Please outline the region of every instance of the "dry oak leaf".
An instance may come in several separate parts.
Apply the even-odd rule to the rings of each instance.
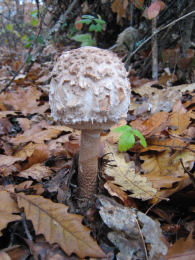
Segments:
[[[169,248],[168,253],[166,256],[166,259],[169,260],[185,260],[189,259],[190,260],[194,260],[195,258],[195,241],[192,236],[192,231],[188,236],[186,240],[184,241],[183,237],[176,241],[176,242],[173,246]]]
[[[38,163],[33,165],[29,168],[25,170],[20,172],[17,176],[23,177],[26,178],[30,177],[38,181],[39,182],[43,179],[41,178],[45,178],[52,175],[53,172],[52,171],[49,167],[45,166],[42,165]]]
[[[180,161],[182,158],[185,168],[190,171],[192,169],[194,161],[194,153],[187,151],[176,151],[174,154],[169,151],[164,152],[152,155],[148,155],[140,156],[140,159],[144,161],[142,168],[147,176],[148,180],[150,180],[155,188],[159,190],[158,191],[155,198],[153,198],[152,203],[156,203],[159,198],[164,198],[168,197],[178,191],[182,189],[191,184],[191,181],[187,174],[185,174]],[[173,188],[173,183],[178,184]],[[161,188],[167,188],[162,190]]]
[[[27,87],[25,88],[18,88],[14,91],[3,94],[1,94],[0,99],[0,103],[4,104],[5,107],[10,110],[14,110],[21,111],[25,116],[29,113],[43,113],[48,109],[48,105],[46,102],[45,104],[40,106],[39,102],[40,96],[43,94],[37,88],[33,87]]]
[[[119,18],[125,17],[126,9],[128,2],[127,0],[116,0],[112,3],[111,7],[113,12],[116,12],[118,17],[117,20],[119,20]]]
[[[119,198],[123,203],[128,199],[128,195],[116,185],[111,182],[112,181],[108,181],[104,184],[104,188],[107,189],[107,190],[111,196],[115,196]]]
[[[157,196],[151,200],[152,205],[153,204],[156,204],[158,202],[162,199],[168,198],[169,197],[179,191],[190,185],[192,182],[189,177],[189,176],[185,175],[187,176],[182,177],[178,183],[177,181],[177,184],[171,188],[167,189],[164,189],[157,191]],[[160,180],[160,177],[159,178]]]
[[[142,165],[142,168],[149,178],[151,176],[149,175],[155,176],[159,176],[159,178],[162,176],[183,177],[185,174],[183,168],[181,164],[180,159],[182,159],[185,168],[190,171],[192,169],[194,162],[194,153],[190,151],[177,151],[173,152],[167,150],[167,151],[159,153],[155,153],[152,155],[148,155],[140,156],[140,159],[145,161]]]
[[[48,159],[49,157],[49,149],[47,145],[43,143],[39,143],[41,144],[34,144],[33,150],[31,155],[28,156],[28,160],[26,164],[25,162],[23,169],[26,169],[32,166],[33,164],[42,163]]]
[[[161,132],[162,131],[166,129],[168,124],[169,113],[167,112],[159,112],[152,115],[146,120],[142,121],[141,119],[138,119],[132,122],[131,123],[131,128],[139,130],[142,134],[144,136],[150,136],[156,134],[160,134]]]
[[[0,155],[0,167],[5,166],[7,167],[10,166],[16,162],[23,161],[27,158],[23,157],[19,157],[11,156],[4,155]]]
[[[134,207],[136,208],[136,204],[135,204],[134,200],[129,197],[126,192],[125,192],[118,186],[114,184],[110,181],[108,181],[104,184],[104,188],[108,191],[111,196],[113,196],[117,197],[122,201],[125,206]]]
[[[188,113],[184,113],[174,112],[170,114],[169,119],[169,127],[170,127],[174,130],[169,130],[170,133],[176,135],[182,135],[184,131],[185,130],[186,130],[190,123],[190,115]]]
[[[122,190],[131,192],[133,193],[128,196],[135,198],[141,199],[143,200],[147,200],[152,198],[155,197],[156,191],[152,186],[151,182],[147,180],[147,178],[142,176],[138,173],[135,173],[135,165],[133,161],[128,162],[128,163],[125,161],[123,153],[119,153],[117,149],[117,146],[112,146],[107,143],[106,145],[105,143],[105,153],[107,154],[106,158],[111,161],[113,162],[111,163],[117,167],[110,166],[108,164],[105,168],[105,174],[114,178],[113,183],[120,186]]]
[[[16,115],[16,112],[12,111],[0,111],[0,118],[8,117],[6,116],[8,115]]]
[[[16,152],[14,154],[15,157],[24,158],[26,159],[27,158],[31,156],[32,156],[33,153],[35,149],[35,144],[31,142],[28,143],[23,146],[18,149],[20,150],[16,150]]]
[[[172,87],[172,88],[168,87],[162,88],[164,89],[158,89],[151,86],[156,82],[147,82],[138,87],[134,88],[134,92],[138,94],[143,97],[147,98],[147,100],[146,104],[148,104],[152,114],[161,111],[165,111],[170,112],[172,109],[174,103],[182,97],[182,93],[184,93],[187,91],[192,92],[195,88],[195,83],[189,84],[185,84],[177,86]],[[132,103],[130,107],[131,110],[135,109],[135,105]],[[137,109],[139,109],[140,105],[141,104],[138,104]],[[133,108],[131,108],[132,106],[133,104]]]
[[[8,223],[14,221],[19,220],[22,218],[18,215],[14,215],[11,213],[18,213],[20,212],[16,202],[11,198],[10,194],[6,191],[2,191],[4,190],[0,191],[0,227],[0,231],[6,227]],[[2,235],[1,231],[0,233],[0,237]]]
[[[157,136],[158,137],[152,137],[147,139],[147,145],[149,145],[145,148],[141,148],[141,151],[139,152],[143,153],[147,151],[156,151],[161,152],[167,150],[173,149],[175,150],[182,151],[180,150],[190,149],[190,145],[181,140],[177,138],[166,138],[165,140],[161,134],[162,138],[161,139]]]
[[[57,129],[52,128],[50,129],[43,130],[39,132],[35,132],[35,133],[30,135],[30,131],[28,136],[24,133],[25,134],[20,134],[16,136],[17,137],[11,139],[11,142],[16,145],[23,143],[29,142],[31,141],[37,143],[41,143],[45,141],[47,141],[53,138],[56,138],[61,132],[61,131]]]
[[[40,196],[34,195],[26,195],[22,193],[18,193],[17,198],[19,207],[23,207],[25,212],[26,218],[31,220],[33,224],[36,234],[43,234],[48,242],[52,244],[57,242],[63,250],[69,255],[76,253],[79,257],[83,258],[87,256],[94,257],[105,257],[105,255],[96,242],[90,235],[90,230],[86,227],[81,224],[83,217],[75,214],[71,214],[67,212],[68,207],[62,204],[53,202]]]
[[[29,129],[30,129],[30,120],[27,118],[17,118],[17,120],[22,130],[25,131]]]

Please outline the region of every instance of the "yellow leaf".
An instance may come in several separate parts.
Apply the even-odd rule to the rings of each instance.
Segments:
[[[23,207],[25,212],[26,218],[31,220],[33,224],[36,234],[43,234],[48,242],[53,243],[58,243],[63,250],[69,255],[76,253],[79,257],[83,258],[87,256],[94,257],[105,257],[104,253],[99,247],[96,242],[89,234],[90,230],[86,227],[81,224],[83,217],[75,214],[71,214],[67,212],[68,207],[62,204],[53,202],[40,196],[34,195],[26,195],[22,193],[18,193],[17,198],[19,207]]]
[[[166,151],[161,153],[155,153],[152,155],[146,155],[139,157],[145,162],[142,164],[142,168],[149,178],[150,175],[155,176],[160,176],[158,177],[164,176],[181,177],[185,176],[183,168],[181,164],[180,159],[182,159],[184,164],[185,168],[190,171],[192,169],[194,160],[194,153],[189,151],[178,151],[174,152],[170,151]]]
[[[135,173],[135,166],[133,161],[128,162],[128,163],[125,161],[123,153],[119,153],[116,146],[112,146],[106,143],[105,148],[105,153],[109,155],[107,155],[108,160],[113,160],[112,164],[117,166],[116,167],[112,167],[106,166],[105,171],[106,175],[111,176],[114,178],[113,183],[118,185],[120,186],[122,190],[131,192],[133,193],[128,196],[144,200],[152,199],[155,195],[156,191],[152,186],[152,182],[148,181],[146,177],[141,176],[139,173]]]

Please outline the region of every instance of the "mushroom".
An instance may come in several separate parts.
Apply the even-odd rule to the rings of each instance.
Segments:
[[[83,47],[65,52],[59,57],[53,69],[49,97],[52,117],[63,124],[71,127],[75,129],[81,130],[81,139],[78,168],[78,179],[79,197],[84,200],[89,201],[97,191],[98,159],[99,152],[100,134],[102,130],[108,129],[122,118],[126,117],[130,101],[130,85],[124,65],[116,55],[110,51],[94,47]]]

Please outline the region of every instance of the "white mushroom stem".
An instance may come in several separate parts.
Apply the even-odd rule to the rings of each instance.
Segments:
[[[98,163],[99,147],[100,139],[100,130],[92,130],[94,129],[86,130],[86,129],[81,131],[81,142],[79,155],[78,178],[79,194],[80,198],[85,199],[89,199],[93,197],[97,190],[97,185]]]

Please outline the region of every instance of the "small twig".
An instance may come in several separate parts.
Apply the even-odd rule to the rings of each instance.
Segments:
[[[132,52],[128,53],[128,54],[125,59],[125,66],[129,65],[128,64],[128,63],[134,54],[138,51],[148,42],[156,35],[163,30],[173,25],[181,20],[182,20],[191,15],[195,13],[195,10],[189,13],[184,15],[177,19],[162,27],[157,28],[155,32],[150,36],[142,43],[131,53]]]
[[[31,241],[33,241],[32,237],[27,226],[26,219],[24,212],[21,213],[22,218],[22,222],[27,238]]]
[[[180,161],[183,168],[184,172],[188,174],[189,177],[192,182],[193,187],[195,190],[195,178],[193,174],[185,168],[184,163],[183,165],[183,161],[180,157]]]
[[[28,53],[27,53],[23,62],[19,68],[15,73],[11,80],[10,80],[4,88],[0,90],[0,94],[2,94],[12,83],[23,68],[24,67],[29,56],[34,48],[34,47],[41,32],[42,28],[43,21],[46,14],[46,13],[45,11],[41,17],[39,28],[39,29],[35,38],[28,51]]]
[[[138,230],[140,234],[141,239],[143,244],[144,249],[146,258],[146,260],[149,260],[147,250],[145,243],[145,241],[142,233],[141,230],[139,223],[134,212],[132,210],[132,215],[134,216],[138,229]]]

